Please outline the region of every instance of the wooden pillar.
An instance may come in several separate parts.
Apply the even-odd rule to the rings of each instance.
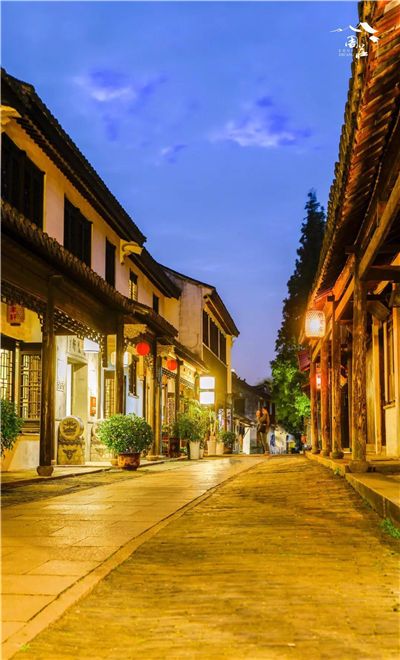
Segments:
[[[332,438],[332,446],[331,457],[335,459],[339,459],[343,458],[341,438],[341,388],[340,384],[341,366],[341,335],[339,322],[336,318],[336,313],[337,303],[333,301],[332,320],[332,343],[331,354],[332,371],[331,386],[332,408],[332,422],[331,426]]]
[[[311,452],[315,454],[319,453],[318,438],[318,403],[317,398],[316,375],[316,364],[312,361],[310,365],[310,395],[311,417],[311,432],[312,448]]]
[[[352,459],[349,466],[351,471],[362,472],[367,471],[368,466],[366,459],[367,422],[366,383],[366,350],[367,336],[366,283],[360,280],[358,273],[358,263],[356,259],[354,274],[353,313],[353,344],[352,367]]]
[[[349,339],[348,344],[347,371],[348,395],[348,423],[349,445],[350,451],[352,448],[352,344]]]
[[[380,365],[380,355],[379,334],[381,323],[376,317],[373,317],[372,322],[372,347],[373,369],[374,406],[374,421],[375,433],[376,453],[381,455],[382,449],[382,403],[381,388]]]
[[[152,426],[154,439],[153,444],[147,456],[147,460],[156,460],[159,458],[160,446],[160,439],[161,425],[159,421],[160,417],[161,376],[162,358],[157,356],[157,342],[155,339],[153,346],[152,390]]]
[[[182,361],[181,360],[177,360],[177,373],[175,383],[175,422],[177,419],[177,417],[180,410],[180,373]]]
[[[124,369],[123,362],[125,346],[124,345],[124,328],[123,319],[118,319],[116,334],[116,350],[115,373],[115,413],[123,414],[125,409],[124,402]]]
[[[44,320],[42,334],[42,374],[41,397],[40,436],[39,459],[39,465],[36,470],[40,476],[50,476],[53,471],[52,461],[55,430],[55,382],[56,360],[56,345],[54,327],[54,309],[55,289],[61,278],[58,276],[52,276],[49,282],[47,304]]]
[[[320,365],[321,385],[321,419],[322,455],[325,456],[329,456],[331,451],[330,432],[330,426],[329,413],[330,413],[329,400],[329,339],[324,339],[321,343]]]

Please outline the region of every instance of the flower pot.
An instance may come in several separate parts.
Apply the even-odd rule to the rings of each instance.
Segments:
[[[195,441],[190,441],[190,459],[193,460],[198,460],[200,457],[200,441],[194,442]]]
[[[225,446],[224,449],[224,454],[232,454],[233,452],[232,447],[230,446]]]
[[[118,466],[123,469],[130,470],[137,470],[140,464],[140,452],[122,452],[118,454]]]
[[[215,439],[211,439],[207,441],[208,456],[215,456],[216,452],[216,441]]]
[[[200,446],[199,455],[200,455],[200,459],[202,459],[204,456],[204,446],[202,449]]]
[[[216,454],[217,456],[221,456],[224,454],[224,450],[225,446],[223,442],[219,441],[217,441],[216,444]]]

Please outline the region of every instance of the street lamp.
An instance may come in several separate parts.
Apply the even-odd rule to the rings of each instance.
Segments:
[[[306,312],[305,327],[305,334],[307,338],[322,338],[325,336],[326,326],[326,321],[324,312],[316,309],[311,309]]]

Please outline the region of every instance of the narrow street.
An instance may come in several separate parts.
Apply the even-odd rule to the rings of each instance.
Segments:
[[[157,514],[171,514],[179,498],[172,492],[194,475],[198,488],[181,498],[181,506],[214,484],[234,475],[204,499],[158,531],[95,587],[90,594],[69,608],[66,613],[21,649],[16,658],[153,659],[257,659],[316,658],[394,660],[399,654],[399,543],[381,530],[380,519],[340,477],[300,456],[265,459],[225,459],[192,464],[182,463],[168,470],[168,490],[162,474],[136,478],[113,485],[24,505],[24,517],[34,514],[30,508],[47,507],[48,517],[40,525],[49,524],[57,502],[68,505],[68,514],[58,509],[57,516],[68,517],[75,536],[71,552],[82,549],[82,558],[87,558],[91,542],[82,540],[82,519],[94,530],[87,533],[101,535],[89,515],[103,523],[99,516],[105,504],[116,535],[118,524],[125,534],[143,524],[156,520]],[[150,480],[159,481],[158,503],[151,506]],[[140,500],[141,514],[132,502],[134,492]],[[4,510],[18,512],[20,504]],[[53,528],[52,541],[61,537]],[[25,575],[35,573],[26,566]],[[119,524],[115,519],[116,513],[122,517]]]

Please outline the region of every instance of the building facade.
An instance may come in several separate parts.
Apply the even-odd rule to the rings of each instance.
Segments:
[[[350,470],[365,471],[368,467],[368,456],[400,456],[400,98],[399,89],[400,51],[400,6],[398,2],[363,2],[359,4],[360,21],[373,27],[377,39],[374,43],[362,32],[359,36],[360,44],[364,43],[365,57],[354,57],[352,74],[334,181],[331,188],[326,230],[317,277],[308,304],[305,331],[300,340],[308,345],[310,362],[311,432],[313,451],[339,459],[343,457],[343,448],[351,451]]]
[[[202,335],[202,313],[204,301],[200,302],[195,328],[189,325],[195,321],[185,293],[144,248],[145,237],[37,95],[33,87],[12,77],[2,70],[2,341],[0,357],[0,396],[14,401],[25,424],[15,448],[2,461],[3,468],[14,469],[39,466],[39,473],[50,474],[54,463],[75,464],[109,459],[96,434],[99,421],[116,413],[136,412],[153,426],[155,441],[150,455],[157,457],[162,451],[162,429],[173,422],[184,398],[196,396],[199,376],[209,371],[201,350],[192,341],[192,333]],[[219,333],[218,361],[222,362],[224,342]],[[226,338],[226,360],[230,359],[230,338]],[[74,426],[62,423],[66,418],[79,420]],[[229,391],[229,383],[225,372],[225,390]],[[215,289],[208,286],[211,299]]]

